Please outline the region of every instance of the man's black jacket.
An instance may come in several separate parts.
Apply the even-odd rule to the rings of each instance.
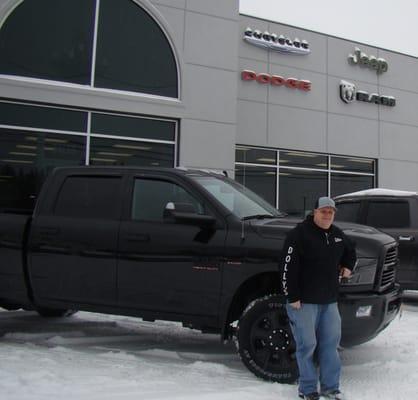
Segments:
[[[353,270],[356,260],[356,255],[353,243],[345,235],[342,230],[333,225],[327,230],[322,229],[314,223],[311,214],[288,233],[284,246],[281,266],[282,288],[289,302],[294,302],[299,300],[303,303],[326,304],[336,302],[338,297],[339,277],[340,268],[344,267]]]

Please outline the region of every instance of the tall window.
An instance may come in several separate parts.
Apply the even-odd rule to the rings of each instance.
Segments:
[[[302,217],[312,210],[315,200],[320,196],[328,195],[333,197],[341,194],[374,187],[376,174],[375,169],[376,160],[356,157],[345,157],[298,151],[258,148],[246,146],[238,146],[236,150],[236,159],[235,174],[236,180],[253,190],[274,206],[291,215]]]
[[[163,31],[153,18],[132,0],[25,0],[14,10],[1,27],[0,36],[0,74],[20,76],[66,82],[94,87],[127,91],[170,97],[178,97],[178,85],[176,61],[171,47]]]

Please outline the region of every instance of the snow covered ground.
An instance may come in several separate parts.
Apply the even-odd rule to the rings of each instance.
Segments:
[[[0,312],[0,400],[47,400],[51,399],[74,400],[133,400],[158,399],[271,400],[289,400],[297,398],[295,385],[283,385],[262,381],[251,374],[238,359],[233,345],[222,345],[217,335],[207,335],[181,327],[179,324],[163,322],[149,323],[133,318],[95,314],[82,312],[68,318],[46,320],[31,312],[18,311],[10,312]],[[394,321],[390,327],[369,343],[342,351],[341,355],[343,363],[342,387],[348,400],[392,400],[415,399],[418,392],[418,295],[404,305],[402,316]]]

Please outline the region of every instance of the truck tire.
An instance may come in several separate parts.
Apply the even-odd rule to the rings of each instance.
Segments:
[[[247,368],[257,376],[266,380],[282,383],[294,383],[298,377],[298,371],[295,354],[296,348],[290,327],[284,302],[280,296],[272,294],[254,300],[247,306],[239,320],[236,331],[235,342],[241,359]]]
[[[41,307],[37,307],[36,310],[39,315],[46,318],[50,318],[67,317],[72,315],[76,313],[77,312],[76,310],[58,309],[47,308]]]

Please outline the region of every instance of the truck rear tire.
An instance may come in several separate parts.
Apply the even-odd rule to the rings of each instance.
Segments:
[[[254,300],[247,306],[239,320],[236,332],[235,340],[240,357],[247,368],[257,376],[267,380],[282,383],[294,383],[298,376],[298,371],[295,354],[296,348],[291,331],[283,298],[278,295],[271,294]]]
[[[47,318],[51,318],[66,317],[70,316],[76,313],[77,312],[76,310],[58,309],[47,308],[41,307],[37,307],[36,310],[40,316]]]

